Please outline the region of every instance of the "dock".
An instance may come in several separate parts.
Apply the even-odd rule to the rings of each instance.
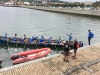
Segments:
[[[58,54],[53,55],[46,57],[35,60],[34,60],[20,64],[19,64],[12,66],[0,69],[0,75],[99,75],[100,73],[100,43],[96,43],[98,44],[94,44],[90,46],[86,46],[78,49],[77,52],[77,59],[72,59],[73,54],[73,50],[72,49],[72,53],[69,57],[69,62],[67,62],[63,61],[63,59],[64,55],[60,53]]]

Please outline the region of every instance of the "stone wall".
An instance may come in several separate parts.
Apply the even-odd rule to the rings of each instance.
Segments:
[[[75,9],[61,8],[55,8],[45,7],[41,7],[27,6],[23,6],[21,7],[27,8],[40,10],[47,11],[55,12],[66,13],[70,13],[83,15],[96,16],[98,16],[99,18],[100,14],[100,10],[91,10],[79,9]]]

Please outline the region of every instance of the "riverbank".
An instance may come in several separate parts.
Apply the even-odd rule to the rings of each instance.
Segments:
[[[83,9],[79,9],[65,8],[60,8],[52,7],[48,7],[34,6],[18,6],[14,5],[10,5],[8,6],[4,6],[7,7],[19,7],[32,9],[45,11],[54,12],[62,13],[73,14],[80,15],[87,16],[100,17],[100,10],[89,10]]]
[[[77,59],[72,59],[73,53],[69,56],[69,62],[64,62],[63,59],[64,56],[62,54],[58,54],[52,55],[48,57],[46,57],[39,59],[35,60],[20,64],[9,67],[8,67],[1,69],[0,70],[0,75],[17,75],[15,74],[24,75],[34,75],[32,74],[37,75],[86,75],[84,74],[89,75],[95,75],[100,73],[100,67],[99,69],[100,65],[100,43],[96,44],[95,44],[88,47],[83,47],[78,49],[77,54]]]
[[[76,9],[62,8],[55,8],[51,7],[53,8],[47,7],[40,7],[36,6],[38,7],[34,6],[21,6],[24,8],[34,9],[39,10],[48,11],[53,12],[66,13],[75,14],[80,15],[93,16],[100,17],[100,10],[90,10],[80,9]]]

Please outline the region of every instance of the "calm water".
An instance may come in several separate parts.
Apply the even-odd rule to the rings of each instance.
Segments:
[[[45,38],[49,38],[51,35],[53,38],[54,39],[58,39],[59,36],[63,39],[67,40],[68,38],[69,37],[65,34],[73,33],[73,39],[76,38],[79,40],[82,40],[86,45],[87,43],[87,39],[88,29],[91,29],[94,34],[94,37],[91,42],[93,43],[97,43],[100,42],[100,19],[98,18],[82,16],[68,14],[64,14],[51,12],[42,11],[30,9],[23,8],[9,7],[0,7],[0,35],[2,35],[3,36],[5,32],[7,32],[9,37],[14,36],[15,33],[17,33],[19,37],[23,37],[24,33],[25,34],[28,36],[26,37],[37,36],[39,37],[43,35]],[[11,54],[15,53],[15,48],[10,47],[9,49],[9,53],[8,55],[7,46],[3,48],[0,44],[0,56],[3,60],[2,66],[5,67],[12,65],[12,62],[9,57]],[[18,48],[19,51],[21,51],[24,49],[22,48]],[[56,52],[52,51],[52,55],[53,54]]]

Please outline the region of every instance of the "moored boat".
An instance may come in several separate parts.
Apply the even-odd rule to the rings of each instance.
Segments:
[[[14,60],[20,57],[24,57],[22,56],[26,57],[28,55],[40,52],[41,51],[46,51],[51,49],[49,48],[41,48],[39,49],[35,49],[22,52],[17,53],[10,56],[11,59]]]
[[[27,47],[38,48],[36,47],[41,48],[47,47],[52,49],[53,50],[57,50],[55,49],[59,50],[63,50],[63,46],[62,45],[57,43],[57,40],[59,39],[53,40],[54,42],[54,44],[48,44],[47,38],[46,40],[46,44],[40,44],[39,39],[36,40],[38,41],[34,44],[29,43],[31,42],[26,43],[16,42],[12,42],[13,38],[14,37],[8,37],[9,41],[4,40],[3,36],[0,36],[0,43],[5,45],[6,47],[8,43],[9,46],[16,46],[17,44],[17,47]],[[73,41],[70,42],[71,49],[73,49]],[[21,39],[22,38],[18,38],[19,42]],[[29,38],[28,39],[29,41]]]
[[[64,42],[62,42],[66,40],[62,40],[61,39],[61,44],[58,43],[58,39],[52,40],[53,42],[53,44],[49,44],[48,41],[48,39],[45,39],[46,43],[45,44],[41,44],[39,40],[41,39],[37,39],[37,42],[33,44],[29,42],[30,40],[30,38],[26,38],[28,39],[28,42],[26,43],[22,43],[21,40],[23,38],[18,38],[18,40],[17,38],[18,42],[13,42],[13,37],[6,37],[10,40],[8,41],[4,40],[4,37],[2,36],[0,36],[0,45],[2,45],[2,47],[6,47],[11,46],[9,47],[14,47],[19,48],[17,47],[21,48],[25,48],[23,49],[28,48],[32,49],[41,48],[46,48],[44,47],[49,48],[53,50],[58,50],[59,51],[63,50],[63,48],[62,44],[64,44]],[[73,45],[74,41],[70,41],[69,43],[70,45],[70,49],[73,49]],[[80,47],[83,47],[83,42],[82,41],[78,42],[80,43]]]
[[[18,56],[20,57],[14,60],[13,61],[14,66],[16,64],[17,64],[25,62],[36,59],[44,57],[48,55],[51,51],[51,49],[49,48],[42,48],[40,49],[32,50],[24,52],[21,52],[17,54]],[[15,55],[10,56],[13,57]],[[19,55],[20,55],[21,56],[19,56]]]

